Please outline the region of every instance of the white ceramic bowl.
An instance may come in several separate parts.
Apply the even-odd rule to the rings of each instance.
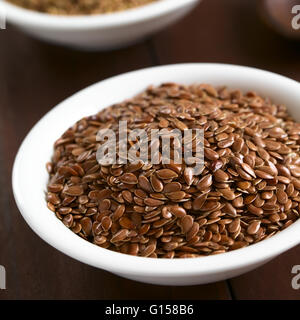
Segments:
[[[0,10],[7,16],[7,21],[15,25],[32,36],[58,44],[85,49],[92,49],[107,50],[122,47],[136,42],[148,36],[153,33],[162,29],[181,18],[191,11],[200,0],[161,0],[147,5],[132,9],[115,13],[89,16],[58,16],[46,14],[24,9],[9,3],[4,0],[0,0]]]
[[[217,255],[192,259],[156,259],[137,257],[118,253],[103,249],[82,239],[64,226],[46,206],[45,193],[48,176],[44,164],[49,161],[53,151],[53,143],[67,129],[82,117],[93,114],[103,108],[131,97],[142,91],[150,84],[158,85],[163,82],[175,81],[179,83],[188,84],[205,82],[215,85],[226,85],[232,88],[239,88],[243,90],[254,90],[261,94],[272,98],[274,102],[286,104],[290,112],[296,119],[300,120],[300,84],[288,78],[269,72],[247,67],[218,64],[179,64],[145,69],[125,74],[100,82],[81,91],[63,102],[49,112],[37,123],[24,140],[16,157],[13,172],[13,188],[16,202],[20,211],[27,222],[38,235],[54,247],[68,255],[78,260],[98,268],[103,269],[127,278],[149,283],[169,285],[189,285],[213,282],[236,276],[260,266],[283,252],[300,243],[300,220],[271,238],[245,248]]]

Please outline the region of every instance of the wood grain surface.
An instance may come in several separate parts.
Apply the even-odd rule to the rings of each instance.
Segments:
[[[221,62],[252,66],[274,71],[300,81],[300,43],[288,41],[276,34],[263,23],[257,12],[255,0],[204,0],[191,14],[181,21],[142,43],[132,47],[110,52],[100,53],[80,52],[43,43],[31,38],[9,25],[7,30],[0,30],[0,265],[5,266],[7,273],[7,290],[0,290],[0,299],[300,299],[300,290],[293,290],[291,284],[292,277],[291,270],[293,265],[300,265],[300,246],[296,247],[260,268],[236,278],[221,282],[206,285],[186,287],[169,287],[149,285],[123,279],[104,271],[87,266],[68,257],[51,247],[34,234],[22,218],[15,204],[11,187],[11,172],[15,155],[22,140],[34,124],[55,105],[77,91],[93,83],[124,72],[155,65],[185,62]]]

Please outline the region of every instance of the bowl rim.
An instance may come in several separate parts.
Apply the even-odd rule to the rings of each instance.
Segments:
[[[224,73],[230,71],[247,73],[258,78],[263,77],[282,83],[283,91],[289,89],[299,93],[300,99],[300,84],[296,81],[272,72],[243,66],[212,63],[186,63],[152,67],[130,72],[112,77],[94,84],[76,93],[59,104],[42,117],[26,136],[19,149],[14,162],[12,176],[12,183],[15,200],[22,215],[31,228],[44,240],[55,248],[69,256],[82,262],[114,273],[161,277],[202,275],[216,273],[221,273],[257,264],[272,258],[300,243],[300,219],[284,230],[270,238],[244,248],[216,255],[189,259],[155,259],[132,256],[101,248],[81,238],[68,229],[59,221],[61,226],[59,231],[67,241],[63,243],[60,238],[48,231],[47,226],[38,223],[43,219],[32,218],[30,210],[22,193],[19,182],[22,178],[22,158],[31,142],[31,138],[38,135],[47,119],[54,116],[56,112],[80,97],[87,95],[100,86],[107,86],[116,81],[122,81],[149,73],[154,73],[162,71],[175,72],[190,69],[193,73],[195,69],[209,70],[218,69]],[[49,212],[45,204],[45,211]]]
[[[70,29],[74,30],[96,28],[100,28],[104,29],[123,26],[153,19],[154,18],[163,16],[169,13],[169,12],[179,10],[188,5],[198,2],[202,0],[161,0],[138,7],[122,11],[105,14],[74,16],[66,16],[52,15],[45,13],[38,12],[20,7],[4,0],[0,0],[0,11],[2,10],[6,16],[8,21],[17,24],[48,29],[61,30],[61,29],[66,30]]]

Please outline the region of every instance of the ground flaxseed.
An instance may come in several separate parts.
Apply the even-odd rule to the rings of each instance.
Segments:
[[[300,125],[292,120],[284,106],[274,104],[267,98],[263,98],[252,92],[244,94],[238,90],[233,91],[204,84],[188,86],[169,83],[156,87],[151,87],[133,99],[109,107],[92,116],[80,120],[56,141],[52,161],[46,165],[50,176],[47,195],[48,206],[65,225],[81,237],[101,247],[127,254],[156,258],[179,258],[196,257],[222,253],[244,247],[268,238],[289,226],[299,218],[300,163],[299,150]],[[137,163],[102,165],[97,162],[96,153],[100,144],[95,137],[100,128],[108,128],[118,131],[119,120],[127,120],[129,131],[139,128],[147,130],[164,128],[170,130],[176,128],[182,131],[188,128],[199,128],[204,130],[204,168],[199,175],[194,176],[190,166],[186,162],[165,164]],[[160,155],[160,148],[156,144],[156,150]]]
[[[88,15],[108,13],[125,10],[148,4],[158,0],[71,0],[73,1],[67,0],[5,0],[14,4],[30,10],[57,15]]]

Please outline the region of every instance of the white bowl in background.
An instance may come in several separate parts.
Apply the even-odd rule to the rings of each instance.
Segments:
[[[139,7],[119,12],[108,14],[77,16],[63,16],[53,15],[27,10],[7,2],[4,0],[0,0],[0,12],[6,16],[8,22],[18,27],[27,33],[37,38],[62,45],[85,49],[91,49],[106,50],[118,48],[134,43],[158,31],[175,22],[184,16],[194,8],[200,0],[162,0]]]
[[[248,247],[217,255],[190,259],[157,259],[137,257],[114,252],[97,246],[81,238],[64,226],[46,206],[45,193],[48,177],[44,164],[49,161],[53,152],[53,143],[61,136],[63,132],[84,116],[95,114],[103,108],[131,97],[142,91],[150,85],[158,85],[164,82],[176,82],[184,84],[189,84],[205,82],[214,85],[226,85],[230,88],[239,88],[243,90],[254,90],[264,96],[271,97],[274,102],[286,104],[288,109],[295,119],[300,120],[300,84],[295,81],[273,73],[257,69],[239,66],[219,64],[200,64],[183,64],[154,67],[124,74],[95,84],[83,90],[61,103],[45,115],[33,128],[22,143],[15,160],[12,179],[14,195],[18,208],[29,225],[39,236],[55,248],[80,261],[98,268],[103,269],[127,278],[149,283],[164,285],[192,285],[212,282],[230,278],[251,270],[263,264],[296,245],[300,243],[300,220],[281,232],[270,238]]]

